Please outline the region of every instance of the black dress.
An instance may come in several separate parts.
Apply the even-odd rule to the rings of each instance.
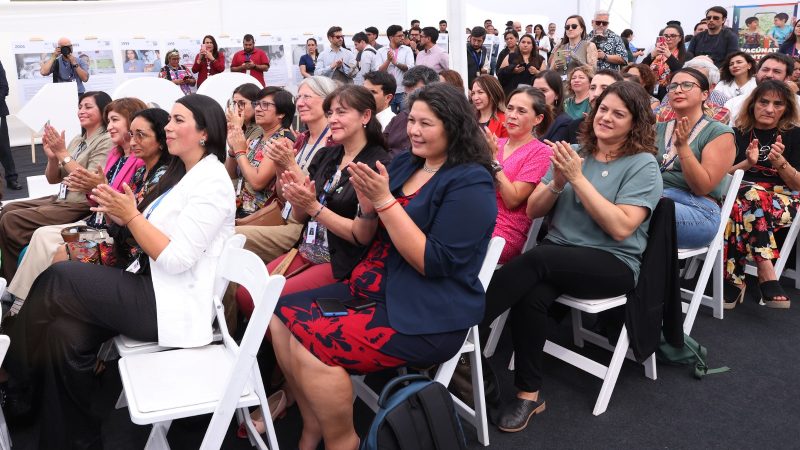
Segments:
[[[498,79],[503,88],[506,97],[520,85],[524,85],[531,86],[536,75],[529,72],[529,67],[534,66],[537,70],[542,66],[543,58],[536,52],[532,53],[529,61],[525,62],[522,57],[518,52],[513,52],[508,55],[509,65],[498,70]],[[524,70],[519,73],[513,73],[513,69],[519,65],[523,66]]]

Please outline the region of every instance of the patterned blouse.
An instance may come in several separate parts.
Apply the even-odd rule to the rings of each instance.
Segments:
[[[273,198],[275,193],[275,182],[274,178],[264,189],[257,190],[243,177],[238,169],[239,175],[236,185],[236,218],[241,218],[246,217],[264,207],[268,205]],[[264,151],[269,140],[273,139],[277,139],[285,137],[293,141],[295,137],[289,129],[281,128],[269,137],[263,136],[257,138],[249,142],[247,153],[247,158],[251,166],[255,168],[259,167],[264,157]]]

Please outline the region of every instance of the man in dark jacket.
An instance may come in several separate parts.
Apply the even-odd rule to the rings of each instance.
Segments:
[[[0,162],[4,168],[7,187],[14,190],[21,190],[22,187],[17,180],[18,176],[11,151],[7,119],[9,112],[5,98],[9,93],[9,86],[4,69],[0,61]]]
[[[718,6],[713,6],[706,11],[707,27],[706,31],[699,33],[694,36],[689,44],[688,51],[696,56],[705,55],[709,56],[717,67],[721,67],[726,57],[730,54],[739,50],[738,36],[731,30],[724,26],[727,15],[727,11],[724,7]]]

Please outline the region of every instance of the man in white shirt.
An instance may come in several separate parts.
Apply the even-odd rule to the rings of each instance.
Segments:
[[[386,72],[379,71],[376,71],[365,74],[364,79],[363,86],[372,93],[376,102],[376,117],[384,130],[395,115],[389,106],[395,94],[397,87],[394,77]]]
[[[395,95],[390,104],[391,109],[395,114],[399,111],[405,94],[402,88],[402,82],[404,74],[411,68],[414,67],[414,59],[412,50],[409,47],[402,45],[404,37],[402,27],[398,25],[390,25],[387,30],[387,36],[389,40],[389,46],[380,49],[378,53],[381,63],[379,70],[387,72],[394,77],[397,85],[397,89]]]
[[[319,55],[317,60],[315,74],[316,75],[326,76],[338,81],[345,83],[352,83],[352,79],[351,72],[356,63],[354,54],[348,49],[343,47],[344,39],[341,27],[333,26],[327,31],[327,37],[330,43],[330,48]]]
[[[424,65],[429,67],[439,73],[443,70],[449,69],[449,55],[436,44],[438,40],[439,34],[437,30],[433,27],[426,27],[422,29],[420,41],[421,47],[416,60],[416,65]]]
[[[380,61],[377,55],[377,52],[368,42],[367,34],[363,32],[358,32],[353,37],[354,47],[358,52],[356,58],[356,64],[353,70],[354,84],[359,85],[363,85],[365,75],[378,69],[380,65]]]
[[[757,85],[766,80],[784,81],[796,95],[798,91],[796,84],[788,79],[792,72],[794,67],[794,62],[789,56],[777,53],[768,53],[759,60],[758,67],[755,78]],[[739,95],[727,101],[724,106],[730,111],[730,125],[734,125],[742,106],[749,95]],[[800,101],[800,96],[796,96],[799,103]]]

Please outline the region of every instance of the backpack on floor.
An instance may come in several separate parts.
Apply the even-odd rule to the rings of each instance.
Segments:
[[[393,378],[382,390],[378,403],[379,408],[366,437],[362,442],[361,450],[395,449],[400,450],[439,450],[466,449],[466,444],[461,424],[455,410],[451,396],[447,389],[441,384],[421,375],[407,375]]]
[[[684,345],[681,347],[675,347],[666,342],[662,333],[660,344],[656,352],[656,356],[659,362],[663,362],[676,365],[693,365],[693,374],[695,378],[702,379],[705,375],[726,372],[730,370],[727,366],[714,369],[710,369],[707,365],[707,348],[698,343],[695,339],[684,333]]]

